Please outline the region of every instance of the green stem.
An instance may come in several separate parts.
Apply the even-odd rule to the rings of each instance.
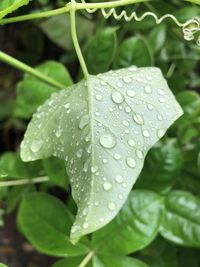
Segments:
[[[83,260],[78,267],[85,267],[87,265],[94,255],[94,251],[90,251],[92,252],[89,252]]]
[[[6,181],[0,182],[0,189],[1,187],[16,186],[20,185],[33,184],[40,183],[49,181],[49,177],[45,176],[46,177],[42,177],[31,179],[26,179],[18,180]]]
[[[59,89],[63,89],[65,87],[62,84],[52,79],[45,75],[33,68],[12,57],[1,51],[0,52],[0,59],[1,61],[10,65],[18,69],[30,74],[31,75],[50,85]]]
[[[82,69],[84,75],[86,79],[87,79],[89,75],[86,64],[85,63],[80,47],[77,36],[76,29],[76,17],[75,19],[76,6],[79,4],[76,4],[75,0],[71,0],[70,16],[71,28],[71,33],[74,46],[76,52]]]
[[[4,19],[0,20],[0,25],[4,25],[10,23],[20,22],[25,21],[38,19],[51,17],[54,16],[69,12],[70,12],[71,5],[70,3],[63,7],[58,9],[42,12],[36,13],[20,16],[9,18]],[[80,3],[76,3],[76,10],[79,10],[91,8],[93,9],[110,8],[122,6],[126,5],[133,4],[141,2],[147,2],[151,0],[118,0],[120,1],[116,1],[97,3],[85,3],[87,4]]]
[[[69,12],[69,6],[67,6],[57,9],[43,12],[30,14],[26,15],[19,16],[15,17],[8,18],[0,20],[0,25],[8,24],[11,23],[24,21],[31,20],[39,19],[43,18],[47,18],[53,16],[59,15],[64,13]]]

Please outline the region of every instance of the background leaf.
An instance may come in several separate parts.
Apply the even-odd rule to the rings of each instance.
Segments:
[[[24,5],[26,5],[31,1],[29,0],[3,0],[2,2],[1,0],[0,7],[0,19],[1,19],[7,15],[8,14],[14,11]]]
[[[19,212],[18,217],[18,221],[20,228],[29,241],[41,252],[49,255],[58,256],[75,256],[84,254],[88,251],[87,247],[81,244],[76,246],[72,245],[70,241],[68,236],[72,221],[71,215],[69,213],[63,203],[56,198],[44,193],[32,193],[24,197],[21,203]]]
[[[130,194],[128,199],[124,207],[113,221],[109,224],[95,233],[94,232],[93,239],[93,245],[94,249],[100,253],[104,253],[108,252],[120,254],[129,254],[139,250],[146,246],[154,239],[157,234],[161,222],[162,216],[162,198],[158,195],[152,192],[143,190],[133,190]]]
[[[38,106],[42,104],[45,100],[49,98],[51,94],[58,91],[58,89],[39,80],[34,77],[29,75],[25,75],[23,80],[17,85],[17,94],[15,114],[18,117],[26,119],[29,119],[36,110]],[[71,78],[66,68],[61,64],[54,61],[48,61],[35,68],[39,71],[47,76],[48,76],[63,84],[63,88],[65,88],[72,84]]]
[[[199,241],[200,235],[199,233],[200,229],[200,201],[198,198],[187,192],[179,191],[174,191],[169,194],[166,198],[165,202],[166,210],[165,215],[160,231],[161,235],[165,238],[171,241],[180,245],[195,247],[200,247],[200,239]]]

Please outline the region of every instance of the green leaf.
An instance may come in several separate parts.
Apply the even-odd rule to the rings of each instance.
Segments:
[[[20,118],[29,119],[36,110],[45,100],[49,98],[52,93],[57,92],[58,89],[39,80],[34,77],[29,75],[25,75],[23,80],[17,84],[17,95],[15,115]],[[37,70],[46,75],[63,84],[63,88],[64,88],[72,84],[72,81],[68,72],[66,68],[61,64],[54,61],[47,61],[36,68]]]
[[[66,191],[69,180],[66,172],[65,164],[63,160],[53,157],[46,159],[43,160],[43,164],[48,176],[50,179],[54,184],[63,188],[64,188]]]
[[[11,13],[19,8],[24,5],[26,5],[31,1],[29,0],[3,0],[2,2],[1,0],[0,7],[0,19],[1,19],[7,15],[7,14]]]
[[[0,226],[1,228],[4,224],[3,218],[4,212],[4,210],[2,209],[0,209]]]
[[[44,174],[43,169],[41,162],[35,162],[25,163],[21,160],[19,155],[17,153],[11,152],[5,152],[0,158],[0,169],[2,174],[0,177],[4,178],[4,177],[20,179],[23,178],[32,178],[45,175]]]
[[[122,254],[129,254],[142,249],[150,243],[154,239],[158,232],[162,217],[163,213],[162,210],[163,206],[162,202],[162,198],[158,195],[152,192],[143,190],[135,190],[131,192],[129,197],[125,205],[116,218],[109,224],[95,233],[94,232],[93,239],[93,244],[94,250],[100,253],[111,252],[119,255]]]
[[[66,50],[72,50],[74,46],[73,45],[71,37],[70,24],[70,18],[69,14],[64,14],[50,18],[47,19],[41,23],[39,25],[43,32],[48,36],[51,41],[55,43],[62,48]],[[91,36],[93,32],[94,24],[92,21],[80,16],[76,13],[77,36],[78,35],[80,43],[86,40]]]
[[[184,0],[186,1],[194,3],[200,5],[200,0]]]
[[[182,164],[182,156],[180,148],[178,147],[177,140],[173,138],[169,138],[164,141],[159,143],[151,150],[146,159],[144,168],[136,186],[140,188],[145,188],[153,191],[162,193],[168,191],[174,184],[178,175],[180,172]]]
[[[93,267],[130,267],[148,267],[146,264],[139,260],[129,257],[120,257],[116,255],[115,256],[111,255],[97,255],[99,256],[95,256],[93,262]]]
[[[6,264],[0,263],[0,267],[9,267],[5,265]]]
[[[67,172],[72,186],[72,194],[78,206],[78,212],[74,226],[71,233],[72,240],[77,241],[82,235],[90,233],[100,228],[112,220],[121,208],[125,201],[143,166],[144,159],[148,151],[165,133],[167,129],[182,113],[181,109],[171,92],[159,69],[155,68],[141,68],[132,67],[110,72],[96,76],[90,76],[87,81],[84,80],[68,89],[52,96],[38,111],[33,117],[21,146],[21,156],[24,161],[30,161],[54,155],[65,160]]]
[[[161,226],[160,231],[161,235],[165,238],[177,244],[182,245],[193,247],[200,247],[200,201],[198,198],[187,192],[181,191],[174,191],[169,194],[166,198],[165,203],[166,208],[165,217]]]
[[[150,33],[148,39],[150,45],[152,49],[152,51],[157,52],[162,48],[166,40],[166,25],[164,24],[159,24],[161,25],[157,25]]]
[[[96,74],[104,72],[108,70],[111,64],[115,54],[117,45],[116,28],[105,28],[105,29],[98,31],[95,36],[91,39],[85,52],[85,59],[88,67],[89,73],[94,74]]]
[[[72,222],[72,219],[69,213],[63,203],[56,198],[44,193],[33,193],[25,196],[22,201],[20,207],[18,215],[18,222],[21,230],[28,240],[41,252],[50,255],[62,257],[70,256],[74,256],[81,255],[87,253],[88,249],[84,245],[80,244],[75,246],[71,244],[68,236]]]
[[[117,54],[115,60],[114,64],[115,68],[127,67],[133,64],[134,64],[139,67],[153,65],[153,53],[147,41],[144,37],[139,36],[135,36],[125,40],[121,45]]]
[[[81,263],[83,259],[83,257],[79,257],[73,258],[69,257],[71,258],[68,258],[60,260],[53,265],[52,267],[75,267],[79,266],[80,262]],[[88,267],[89,267],[88,263],[87,266]]]

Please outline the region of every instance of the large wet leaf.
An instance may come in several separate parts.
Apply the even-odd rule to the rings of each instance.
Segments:
[[[143,166],[145,156],[150,148],[165,134],[166,130],[183,112],[176,101],[159,69],[155,68],[139,68],[133,67],[110,72],[96,76],[90,76],[88,80],[84,80],[68,89],[55,94],[37,111],[28,127],[21,149],[21,156],[24,161],[32,161],[53,155],[65,160],[67,172],[70,178],[72,189],[72,194],[78,206],[78,213],[73,227],[71,231],[71,239],[76,242],[81,236],[92,232],[102,227],[114,218],[124,203]]]
[[[31,1],[29,0],[2,0],[0,4],[0,19],[1,19],[8,14],[14,11],[20,7],[29,3]]]

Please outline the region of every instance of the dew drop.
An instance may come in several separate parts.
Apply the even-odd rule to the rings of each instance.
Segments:
[[[149,104],[148,103],[147,107],[150,111],[151,110],[153,109],[153,105]]]
[[[116,141],[114,137],[110,134],[105,134],[101,136],[100,139],[100,143],[103,147],[108,148],[112,148],[116,145]]]
[[[124,179],[121,175],[117,175],[115,178],[116,182],[119,183],[123,183]]]
[[[121,201],[123,199],[123,195],[121,194],[118,195],[118,196]]]
[[[160,97],[159,100],[160,103],[164,103],[165,101],[166,100],[162,97]]]
[[[89,226],[87,222],[83,224],[83,228],[85,229],[89,228],[87,227]]]
[[[64,106],[65,109],[68,109],[70,107],[70,103],[66,103]]]
[[[35,153],[39,151],[41,148],[43,144],[43,141],[41,140],[34,140],[31,144],[31,148],[30,146],[31,151]]]
[[[131,111],[131,109],[128,105],[125,109],[126,113],[130,113]]]
[[[96,95],[96,100],[101,101],[102,100],[102,96],[100,95]]]
[[[128,127],[129,126],[129,122],[127,120],[123,120],[122,123],[125,127]]]
[[[163,129],[159,129],[157,133],[158,137],[161,138],[165,135],[165,130]]]
[[[102,160],[105,165],[108,161],[107,159],[106,159],[104,159]]]
[[[134,140],[130,139],[129,138],[128,143],[131,147],[134,147],[136,144]]]
[[[92,174],[93,173],[97,172],[98,168],[98,166],[92,166],[91,169]]]
[[[90,115],[84,115],[81,119],[79,124],[79,128],[82,129],[87,125],[88,125],[90,117],[88,116]]]
[[[55,134],[58,139],[62,134],[63,130],[60,128],[58,128]]]
[[[146,86],[144,90],[146,91],[144,92],[148,94],[152,93],[152,88],[150,86]]]
[[[83,150],[81,149],[79,149],[76,154],[78,158],[81,158],[83,153]]]
[[[143,130],[143,132],[142,132],[144,137],[149,137],[150,135],[149,131],[147,130]]]
[[[129,97],[134,97],[135,96],[135,92],[132,90],[127,90],[127,92],[126,92]]]
[[[132,79],[129,77],[123,77],[123,81],[128,84],[132,82]]]
[[[118,92],[113,92],[112,94],[112,98],[113,102],[117,103],[118,104],[122,103],[124,100],[124,98],[122,94]]]
[[[159,121],[162,121],[163,119],[164,118],[160,115],[157,116],[157,117]]]
[[[114,157],[114,159],[118,160],[122,158],[121,157],[119,154],[115,154]]]
[[[136,123],[140,125],[144,124],[144,121],[141,115],[135,113],[134,115],[133,113],[133,118]]]
[[[104,190],[109,191],[112,187],[111,183],[107,182],[106,182],[103,184]]]
[[[113,211],[114,209],[115,211],[116,206],[114,202],[110,202],[108,205],[109,210]]]
[[[143,159],[144,157],[143,152],[140,150],[136,150],[136,154],[139,159]]]
[[[136,162],[133,158],[129,157],[128,157],[126,161],[128,166],[132,168],[134,168],[136,166]]]
[[[164,90],[160,89],[158,90],[158,94],[163,95],[164,95]]]

